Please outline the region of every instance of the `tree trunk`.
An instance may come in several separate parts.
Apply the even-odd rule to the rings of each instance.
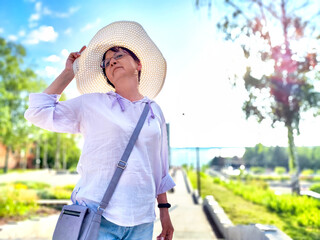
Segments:
[[[8,165],[9,157],[10,149],[12,149],[8,146],[6,146],[5,162],[4,168],[3,171],[5,173],[9,172],[8,171]]]
[[[40,168],[40,162],[41,164],[40,155],[40,138],[36,143],[36,157],[35,168],[38,169]]]
[[[42,167],[45,169],[49,168],[48,167],[48,161],[47,163],[48,155],[48,141],[46,137],[45,138],[44,143],[43,158],[43,163]]]
[[[57,133],[57,144],[56,148],[55,161],[55,167],[53,167],[57,170],[60,169],[60,139],[61,137],[59,133]]]
[[[299,162],[296,154],[296,150],[294,142],[293,130],[292,126],[287,126],[288,132],[288,141],[289,147],[288,145],[289,159],[289,169],[291,176],[291,183],[292,193],[300,194],[300,190],[299,175],[300,171],[299,166]]]
[[[25,149],[24,151],[22,160],[20,166],[21,169],[26,169],[27,165],[28,149],[29,151],[28,144],[29,143],[25,143]]]
[[[22,147],[19,147],[19,151],[18,152],[19,156],[19,160],[17,166],[18,164],[18,168],[22,168],[21,167],[23,156],[23,152]]]
[[[63,147],[62,152],[63,156],[62,154],[63,167],[63,170],[66,170],[67,168],[66,152],[66,146],[65,145],[61,146]]]

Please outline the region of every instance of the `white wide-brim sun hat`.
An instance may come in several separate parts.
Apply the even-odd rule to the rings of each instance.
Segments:
[[[141,94],[151,99],[157,96],[163,86],[166,74],[166,62],[162,54],[155,44],[147,34],[141,25],[135,22],[129,21],[117,21],[106,26],[97,32],[79,58],[77,58],[73,65],[78,90],[81,94],[98,92],[103,93],[116,90],[108,84],[106,79],[103,74],[103,70],[100,66],[104,53],[109,49],[115,46],[124,47],[132,51],[139,59],[142,65],[139,88]]]

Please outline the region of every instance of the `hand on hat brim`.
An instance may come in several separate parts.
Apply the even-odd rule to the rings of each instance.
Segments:
[[[81,56],[81,54],[86,48],[86,46],[83,46],[79,52],[72,52],[70,53],[68,59],[67,57],[66,66],[66,70],[74,71],[73,70],[73,64],[76,59]]]

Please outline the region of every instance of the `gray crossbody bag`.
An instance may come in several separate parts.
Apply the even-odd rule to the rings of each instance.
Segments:
[[[141,115],[137,125],[134,130],[127,146],[122,156],[120,161],[118,162],[116,170],[106,191],[98,207],[96,212],[85,206],[73,204],[74,205],[65,205],[62,210],[55,228],[53,236],[53,240],[94,240],[98,238],[102,214],[104,210],[107,206],[112,196],[120,178],[123,172],[126,167],[127,163],[129,157],[143,125],[147,116],[149,109],[148,104],[146,104]]]

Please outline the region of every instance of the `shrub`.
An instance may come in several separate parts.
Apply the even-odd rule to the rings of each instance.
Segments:
[[[43,189],[50,188],[50,185],[46,183],[41,182],[25,181],[18,181],[14,182],[15,185],[19,185],[20,184],[24,185],[29,189]]]
[[[274,171],[275,173],[280,175],[286,173],[286,168],[284,167],[275,167]]]
[[[71,191],[71,194],[72,192],[75,187],[75,185],[71,184],[67,185],[66,185],[62,187],[64,190]]]
[[[35,191],[25,189],[24,185],[23,184],[19,184],[17,190],[14,186],[10,185],[5,187],[0,188],[0,217],[22,216],[25,215],[30,212],[33,212],[38,209],[37,203],[37,199],[38,199]]]
[[[251,167],[250,170],[252,172],[255,174],[260,174],[265,172],[265,169],[261,167]]]
[[[74,165],[72,166],[67,170],[71,173],[77,173],[77,165]]]
[[[37,191],[37,194],[40,199],[69,199],[74,188],[74,185],[65,185],[67,186],[59,187],[55,187],[47,189],[44,189]]]
[[[65,189],[64,187],[55,187],[52,192],[53,192],[53,194],[56,198],[57,199],[70,199],[72,191],[72,190]]]
[[[213,182],[217,184],[221,184],[222,180],[221,182],[220,178],[216,177],[214,179],[213,177]]]
[[[300,226],[310,226],[315,228],[319,228],[320,227],[319,222],[320,224],[320,216],[319,212],[315,211],[313,211],[308,214],[300,215],[298,216],[297,221]]]
[[[302,171],[301,174],[306,176],[313,175],[314,174],[314,170],[310,169],[306,169]]]
[[[240,181],[235,181],[225,182],[214,179],[213,182],[222,185],[230,190],[237,195],[256,204],[263,205],[269,210],[278,214],[284,217],[288,216],[295,217],[299,225],[307,227],[320,227],[320,223],[319,219],[320,213],[320,201],[303,196],[285,195],[275,195],[273,191],[269,190],[266,182],[254,180],[242,182]]]
[[[320,183],[316,183],[318,184],[313,184],[310,188],[310,190],[316,192],[320,194]]]
[[[41,189],[43,190],[38,190],[37,192],[37,196],[41,199],[57,199],[57,198],[54,194],[50,189]]]

